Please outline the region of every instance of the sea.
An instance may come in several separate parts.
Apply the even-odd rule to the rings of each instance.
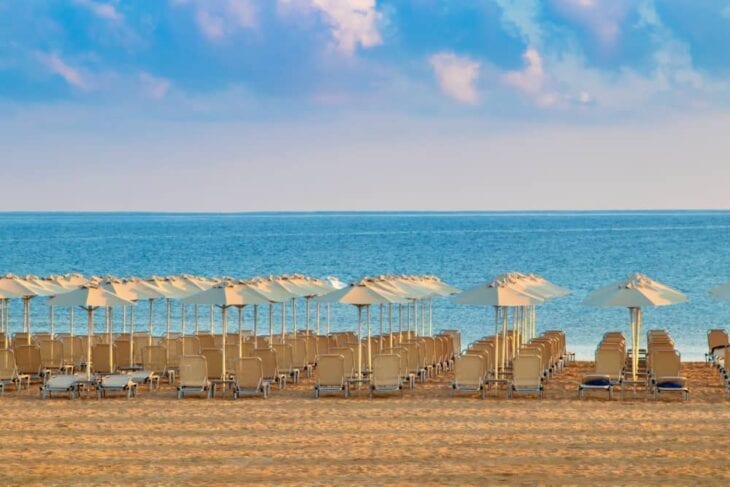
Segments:
[[[620,330],[629,335],[629,312],[624,309],[591,308],[580,304],[590,291],[639,271],[687,294],[688,303],[644,310],[644,329],[663,328],[670,331],[684,360],[703,360],[707,329],[729,326],[730,304],[714,301],[707,290],[730,280],[730,211],[608,211],[604,212],[425,212],[205,213],[0,213],[0,273],[45,275],[78,272],[87,275],[143,276],[187,273],[212,277],[219,276],[248,277],[298,273],[319,277],[334,276],[345,282],[382,274],[432,274],[462,290],[492,280],[495,275],[511,271],[539,274],[572,292],[569,296],[545,303],[537,308],[537,329],[562,329],[567,333],[568,347],[581,359],[590,359],[604,331]],[[463,345],[493,331],[493,309],[454,304],[448,297],[433,300],[433,330],[459,329]],[[356,308],[346,305],[333,305],[330,317],[331,331],[354,329],[357,321]],[[31,300],[32,330],[48,331],[50,314],[44,297]],[[56,332],[69,331],[69,311],[56,308],[54,315]],[[21,330],[21,302],[12,301],[10,331]],[[154,333],[163,334],[165,327],[164,305],[154,307]],[[146,303],[136,306],[135,321],[146,330],[148,308]],[[181,308],[173,302],[172,328],[179,331]],[[298,328],[306,327],[305,306],[302,302],[297,308]],[[199,313],[200,329],[209,327],[208,309]],[[244,327],[251,329],[252,309],[244,310]],[[260,310],[261,327],[268,331],[268,311]],[[379,328],[379,309],[372,309],[373,329]],[[77,318],[78,331],[85,330],[85,317]],[[321,309],[319,327],[325,329],[325,312]],[[214,329],[220,330],[220,316],[215,313]],[[279,312],[277,307],[274,328],[279,331]],[[318,326],[313,310],[309,326]],[[122,325],[117,313],[114,326],[118,330]],[[188,309],[187,322],[193,319]]]

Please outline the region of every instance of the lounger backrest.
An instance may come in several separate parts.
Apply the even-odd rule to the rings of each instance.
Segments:
[[[454,381],[457,386],[477,386],[481,385],[485,374],[485,369],[484,358],[479,355],[466,354],[455,359],[454,364]]]
[[[179,356],[179,369],[180,385],[183,387],[204,387],[208,382],[208,373],[206,356],[201,355],[197,355],[193,356]]]
[[[437,361],[435,350],[435,345],[433,337],[423,337],[421,342],[423,346],[424,356],[424,363],[428,365],[434,365]]]
[[[201,345],[201,341],[199,337],[194,335],[192,336],[186,336],[178,338],[180,345],[180,353],[183,355],[199,355],[202,349]],[[204,347],[207,348],[216,348],[214,347]]]
[[[408,351],[404,348],[397,346],[398,347],[384,349],[383,354],[395,354],[399,355],[400,359],[400,369],[399,373],[403,378],[407,377],[409,372],[408,367]]]
[[[277,362],[278,370],[283,373],[288,373],[295,368],[293,364],[293,349],[292,345],[288,343],[282,344],[276,344],[272,346],[276,351]]]
[[[246,357],[237,359],[237,364],[235,369],[236,373],[236,382],[239,388],[249,390],[258,389],[261,385],[264,378],[263,364],[261,358],[257,357]]]
[[[62,336],[61,340],[63,344],[64,352],[64,363],[76,365],[79,365],[85,356],[86,350],[83,346],[81,338],[77,336]]]
[[[41,358],[41,368],[57,369],[62,368],[64,361],[64,351],[63,342],[60,340],[41,340],[38,344],[40,348]]]
[[[442,336],[435,336],[434,339],[434,353],[435,359],[437,363],[444,363],[447,359],[446,355],[447,343],[447,338]]]
[[[624,365],[625,365],[625,355],[621,350],[613,349],[600,349],[596,351],[596,357],[595,374],[608,375],[613,380],[617,380],[621,377]]]
[[[254,343],[255,342],[248,341],[247,342],[243,342],[242,347],[243,358],[244,357],[253,357],[253,352],[256,347]]]
[[[202,333],[197,335],[199,341],[199,345],[201,349],[206,348],[216,348],[215,341],[215,336],[208,333]]]
[[[114,373],[117,367],[117,354],[115,345],[103,344],[97,344],[92,346],[92,368],[95,373],[104,374],[109,374]],[[110,361],[110,357],[109,353],[110,347],[112,348],[111,357],[111,364]]]
[[[395,354],[381,354],[374,357],[373,362],[372,385],[376,387],[392,387],[398,385],[400,382],[400,357]]]
[[[543,366],[541,357],[537,355],[520,355],[513,360],[513,384],[517,387],[537,387],[541,382],[543,374]]]
[[[160,374],[166,370],[167,366],[166,362],[167,360],[167,353],[165,347],[160,345],[154,345],[152,346],[145,346],[142,350],[142,363],[144,370]]]
[[[304,338],[306,345],[306,357],[307,363],[312,364],[316,363],[317,355],[317,337],[313,335],[308,335]]]
[[[114,342],[117,352],[117,367],[123,368],[131,366],[132,364],[130,360],[130,348],[132,345],[132,341],[127,338],[117,338]]]
[[[0,381],[5,380],[11,380],[15,379],[17,373],[17,369],[16,365],[14,352],[12,350],[4,349],[0,349]]]
[[[317,351],[318,355],[323,355],[329,353],[329,337],[320,335],[316,337],[317,347]]]
[[[422,368],[421,363],[420,357],[421,351],[417,343],[411,342],[404,342],[399,346],[407,350],[408,356],[408,368],[410,373],[416,373]]]
[[[239,346],[236,339],[236,342],[230,343],[226,343],[225,351],[226,363],[226,370],[229,372],[233,372],[237,366],[237,362],[239,358]]]
[[[21,345],[26,345],[31,344],[28,340],[28,333],[23,332],[19,332],[14,334],[13,335],[12,345],[14,349]]]
[[[292,339],[286,341],[285,344],[292,346],[292,365],[297,368],[303,369],[308,364],[307,357],[307,345],[305,339],[302,338]]]
[[[29,345],[17,345],[14,349],[16,363],[20,374],[40,374],[41,362],[40,348],[36,345]]]
[[[277,352],[272,348],[267,348],[263,349],[254,349],[254,357],[258,357],[262,360],[264,379],[271,380],[275,379],[278,373],[278,369]]]
[[[201,351],[201,355],[206,358],[208,374],[208,379],[219,379],[223,378],[223,353],[222,349],[216,348],[206,348]]]
[[[344,366],[345,376],[350,377],[354,374],[355,368],[354,370],[355,362],[353,352],[351,348],[347,347],[330,347],[330,354],[340,355],[343,356],[344,361],[343,368]]]
[[[650,361],[651,361],[651,371],[654,376],[659,377],[674,377],[679,376],[681,364],[679,352],[672,350],[660,350],[652,353]]]
[[[143,360],[143,351],[145,347],[150,346],[150,335],[141,333],[139,334],[135,334],[133,337],[134,355],[134,360],[135,364],[142,364]]]
[[[343,356],[338,354],[321,354],[316,370],[317,370],[319,384],[325,386],[340,386],[344,385],[345,377],[345,360]]]
[[[166,348],[167,354],[167,363],[168,367],[174,368],[178,367],[179,359],[181,356],[180,341],[176,338],[164,338],[158,343],[162,346]]]
[[[709,350],[711,353],[714,349],[728,346],[729,342],[728,333],[723,329],[714,329],[708,331],[707,336]]]

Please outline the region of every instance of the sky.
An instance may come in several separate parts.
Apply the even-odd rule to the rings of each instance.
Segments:
[[[203,211],[729,209],[730,199],[730,0],[719,0],[47,0],[0,0],[0,210]]]

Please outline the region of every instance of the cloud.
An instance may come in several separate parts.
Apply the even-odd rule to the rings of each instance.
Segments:
[[[540,12],[540,5],[538,0],[495,0],[502,10],[502,23],[509,29],[516,31],[516,34],[522,38],[527,45],[538,46],[542,44],[543,36],[543,30],[538,19]]]
[[[585,26],[593,35],[602,47],[607,48],[614,46],[621,33],[621,25],[627,16],[630,9],[629,0],[551,0],[551,5],[563,16]]]
[[[171,83],[168,79],[157,77],[145,72],[141,72],[139,75],[139,80],[142,86],[143,92],[146,96],[156,99],[161,99],[165,97],[171,88]]]
[[[382,18],[382,13],[377,10],[375,0],[278,0],[278,5],[285,11],[292,8],[299,11],[294,16],[301,15],[303,11],[313,11],[318,12],[329,26],[337,49],[344,53],[351,54],[359,47],[368,48],[383,44],[378,25]]]
[[[544,69],[542,55],[534,48],[528,48],[522,56],[526,66],[521,70],[508,72],[504,74],[504,79],[506,83],[533,98],[538,105],[545,107],[553,106],[560,102],[560,95],[549,87],[549,81]],[[580,99],[588,100],[589,96],[587,93],[581,95]]]
[[[195,10],[195,21],[201,33],[210,40],[219,40],[233,34],[242,29],[255,29],[258,25],[258,13],[257,8],[253,0],[171,0],[172,6],[192,6]]]
[[[70,85],[83,91],[88,91],[92,89],[90,81],[81,71],[71,66],[67,63],[57,54],[51,54],[39,53],[38,57],[41,63],[51,72],[61,77]]]
[[[96,2],[92,0],[74,0],[74,3],[87,9],[100,18],[113,21],[119,21],[123,19],[123,17],[116,9],[114,5],[107,3]]]
[[[475,83],[479,77],[480,63],[472,60],[466,57],[462,57],[452,53],[444,52],[432,55],[429,59],[441,91],[446,95],[460,102],[467,104],[475,104],[479,101],[479,97],[475,87]]]

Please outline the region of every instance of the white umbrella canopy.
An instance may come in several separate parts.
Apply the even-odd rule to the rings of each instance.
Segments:
[[[72,291],[57,295],[51,297],[48,302],[48,306],[66,306],[70,307],[79,306],[87,310],[88,314],[88,324],[89,328],[88,332],[87,349],[87,378],[90,378],[91,368],[91,338],[94,334],[93,329],[93,313],[95,309],[131,305],[132,302],[100,287],[87,285],[83,285]],[[112,357],[112,346],[111,337],[109,337],[109,361],[111,367]]]
[[[374,304],[391,304],[399,302],[400,297],[383,290],[374,288],[365,281],[360,281],[338,290],[333,291],[325,295],[314,298],[316,302],[328,304],[333,303],[341,303],[355,305],[358,309],[358,376],[362,377],[362,308],[367,306],[368,314],[367,324],[368,328],[368,361],[369,369],[372,370],[372,355],[370,337],[369,307]]]
[[[598,289],[589,294],[583,302],[584,305],[600,307],[624,307],[629,309],[632,340],[632,378],[636,381],[641,339],[640,334],[642,322],[642,308],[649,306],[663,306],[677,304],[688,301],[686,295],[675,289],[671,288],[640,273],[636,273],[631,275],[625,280],[608,285]]]
[[[0,298],[4,300],[11,299],[22,299],[23,303],[23,331],[27,333],[28,344],[30,344],[31,323],[30,322],[30,301],[33,297],[40,296],[47,296],[52,293],[49,289],[11,274],[0,277]],[[6,321],[9,316],[6,315]],[[6,334],[9,330],[5,330]]]

